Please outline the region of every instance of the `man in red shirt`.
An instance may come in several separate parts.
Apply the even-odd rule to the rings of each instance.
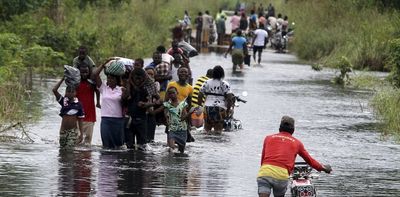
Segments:
[[[323,171],[329,174],[332,170],[331,165],[323,165],[311,157],[304,147],[301,141],[293,137],[292,135],[294,131],[294,119],[288,116],[282,116],[279,133],[267,136],[264,141],[261,159],[261,166],[259,171],[257,180],[259,197],[269,197],[273,189],[274,196],[277,197],[284,196],[286,192],[288,184],[288,178],[294,167],[296,156],[300,155],[310,166],[318,171]]]
[[[84,63],[77,64],[77,66],[80,71],[81,77],[81,81],[76,91],[76,95],[79,100],[82,104],[85,112],[85,117],[83,120],[81,131],[79,138],[80,143],[82,143],[86,145],[90,145],[92,140],[93,131],[94,125],[96,121],[95,98],[95,94],[96,88],[94,83],[89,83],[90,70],[88,65]],[[96,94],[97,107],[101,108],[100,107],[100,97]]]

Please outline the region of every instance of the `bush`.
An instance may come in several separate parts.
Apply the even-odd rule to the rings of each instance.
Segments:
[[[337,63],[335,67],[339,69],[340,74],[334,78],[334,83],[341,85],[349,84],[350,80],[349,73],[352,72],[352,67],[353,67],[346,57],[341,57],[339,61]]]

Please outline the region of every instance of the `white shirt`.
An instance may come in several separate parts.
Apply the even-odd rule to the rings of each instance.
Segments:
[[[179,81],[178,72],[178,68],[180,67],[174,67],[176,66],[172,64],[171,67],[171,73],[172,77],[171,81]]]
[[[167,53],[163,53],[162,56],[162,61],[167,63],[170,64],[171,64],[172,61],[174,61],[174,58],[170,55]]]
[[[228,82],[221,80],[214,79],[210,79],[205,82],[204,83],[200,90],[200,92],[206,96],[205,105],[206,106],[215,106],[220,107],[226,109],[225,96],[226,94],[231,93],[232,93],[231,90],[230,85]],[[217,95],[207,95],[207,93],[208,93],[219,94]]]
[[[275,17],[271,16],[269,18],[268,16],[268,20],[270,25],[273,29],[277,29],[276,28],[277,19]]]
[[[254,46],[264,46],[265,39],[268,37],[268,32],[263,29],[256,29],[254,32],[254,33],[256,36],[254,42]]]

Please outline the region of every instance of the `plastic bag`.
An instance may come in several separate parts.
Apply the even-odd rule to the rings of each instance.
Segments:
[[[105,70],[105,74],[109,74],[113,75],[120,76],[124,75],[126,70],[124,63],[122,61],[114,60],[110,62],[109,63]]]
[[[131,71],[134,69],[134,63],[135,61],[131,59],[122,57],[115,57],[117,61],[118,61],[122,62],[125,66],[126,72]]]
[[[80,84],[80,80],[81,78],[79,69],[73,67],[68,65],[64,65],[64,70],[65,82],[67,86],[76,87]]]
[[[198,51],[192,46],[188,43],[184,41],[180,41],[178,44],[178,45],[184,52],[184,53],[188,55],[188,57],[193,57],[198,55]]]

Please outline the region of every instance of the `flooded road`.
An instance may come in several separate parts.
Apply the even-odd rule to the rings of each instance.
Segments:
[[[375,127],[376,121],[368,104],[372,92],[354,89],[344,89],[334,85],[330,81],[336,72],[328,69],[318,72],[311,70],[310,66],[297,64],[293,55],[264,52],[261,66],[245,67],[243,74],[232,74],[230,58],[226,59],[215,53],[203,54],[191,59],[191,65],[195,79],[199,76],[204,75],[207,69],[219,64],[225,68],[226,80],[230,82],[234,93],[249,101],[236,108],[235,116],[243,122],[243,129],[235,132],[224,133],[221,137],[205,135],[200,131],[194,131],[195,142],[188,144],[186,155],[175,155],[168,153],[165,141],[164,127],[158,127],[156,133],[156,143],[151,145],[151,150],[146,152],[121,150],[122,151],[109,151],[101,149],[101,141],[99,131],[100,122],[96,122],[92,147],[79,147],[72,153],[60,152],[58,148],[58,132],[61,119],[58,115],[59,109],[51,90],[55,80],[50,80],[41,84],[44,97],[40,104],[44,106],[43,119],[27,128],[35,142],[31,144],[16,144],[4,143],[0,144],[0,196],[257,196],[256,176],[259,168],[262,145],[264,136],[278,131],[280,119],[283,115],[290,115],[296,119],[295,137],[301,140],[312,156],[323,163],[331,164],[333,168],[332,174],[321,173],[319,179],[314,181],[319,196],[398,196],[400,192],[400,146],[389,140],[382,140]],[[241,96],[243,92],[247,92],[248,96]]]

